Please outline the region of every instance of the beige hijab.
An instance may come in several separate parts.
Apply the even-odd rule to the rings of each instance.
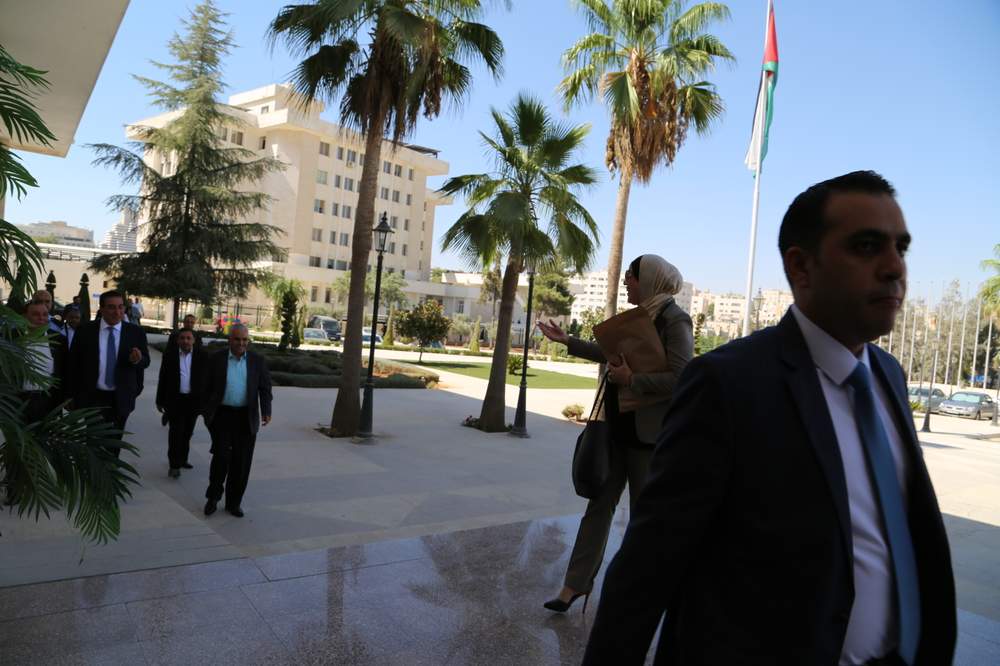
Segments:
[[[646,253],[639,258],[639,286],[644,299],[640,304],[654,320],[668,301],[682,289],[683,279],[679,270],[660,256]]]

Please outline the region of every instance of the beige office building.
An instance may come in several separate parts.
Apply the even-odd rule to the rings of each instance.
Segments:
[[[291,88],[285,84],[274,84],[230,96],[228,112],[239,122],[236,126],[219,129],[225,145],[242,146],[260,155],[274,157],[287,165],[283,171],[268,174],[253,186],[273,198],[269,207],[258,214],[256,221],[278,226],[284,233],[276,242],[288,250],[287,262],[267,262],[263,267],[304,283],[310,306],[336,305],[331,284],[349,268],[363,159],[364,137],[318,117],[325,107],[318,102],[305,111],[296,104]],[[435,150],[409,145],[394,147],[387,141],[383,143],[376,197],[376,214],[386,213],[393,229],[384,256],[384,272],[402,274],[408,283],[407,292],[414,302],[441,289],[429,286],[436,206],[451,202],[436,195],[427,185],[428,177],[447,174],[449,164],[439,159]],[[150,153],[146,163],[167,175],[174,166],[169,155]],[[137,121],[131,125],[161,127],[180,115],[180,110]],[[256,291],[243,304],[250,305],[269,302]],[[143,242],[143,225],[140,217],[139,242]],[[373,270],[376,260],[374,250],[369,263]],[[134,129],[129,130],[129,138],[138,138]]]

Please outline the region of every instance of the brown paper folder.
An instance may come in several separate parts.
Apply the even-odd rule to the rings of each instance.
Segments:
[[[636,307],[593,326],[593,330],[595,338],[606,358],[615,364],[619,363],[619,354],[623,354],[630,368],[637,373],[664,372],[667,368],[666,357],[660,337],[651,319],[643,307]],[[619,405],[622,412],[632,411],[639,407],[659,402],[663,399],[655,395],[647,397],[622,387],[619,391]]]

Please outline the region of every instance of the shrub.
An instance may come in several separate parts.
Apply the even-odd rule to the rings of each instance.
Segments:
[[[517,375],[521,373],[523,361],[522,356],[512,354],[508,356],[507,365],[508,373],[512,375]]]
[[[584,407],[579,404],[571,404],[563,408],[562,413],[563,416],[568,419],[577,421],[581,419],[584,413]]]

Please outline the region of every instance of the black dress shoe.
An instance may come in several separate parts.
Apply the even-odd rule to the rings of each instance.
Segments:
[[[242,507],[227,507],[226,510],[227,512],[236,517],[241,518],[245,515],[241,508]]]
[[[172,478],[179,478],[180,474],[180,469],[176,468],[170,468],[168,472],[168,476]]]
[[[204,508],[204,512],[206,516],[212,515],[217,509],[217,500],[209,499],[206,503]]]
[[[193,465],[190,464],[186,462],[181,465],[181,467],[184,469],[193,469]]]

